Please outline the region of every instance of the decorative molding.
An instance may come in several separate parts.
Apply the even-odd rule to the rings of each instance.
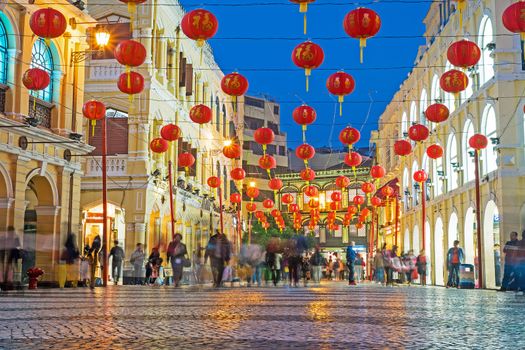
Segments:
[[[57,216],[61,208],[61,206],[36,206],[35,208],[37,215],[38,216],[42,215],[43,216]]]

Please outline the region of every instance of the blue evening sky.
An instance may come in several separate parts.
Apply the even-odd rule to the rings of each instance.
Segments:
[[[362,140],[358,146],[367,146],[371,130],[377,129],[377,120],[413,65],[419,45],[425,44],[423,19],[429,7],[429,2],[390,3],[386,0],[370,5],[372,1],[362,1],[344,2],[340,0],[319,0],[308,6],[308,34],[303,36],[303,15],[299,13],[299,6],[285,0],[208,0],[203,7],[215,13],[219,21],[219,30],[215,39],[210,40],[216,60],[226,74],[235,69],[248,78],[250,83],[249,95],[267,94],[281,104],[281,129],[288,133],[288,146],[294,148],[301,143],[301,128],[293,122],[291,114],[294,108],[304,102],[315,108],[318,113],[317,122],[308,129],[307,142],[317,147],[324,146],[342,147],[337,138],[341,129],[348,124],[362,130]],[[346,13],[356,8],[358,4],[374,9],[382,17],[382,27],[377,37],[368,41],[363,64],[359,63],[359,41],[348,37],[341,26]],[[291,60],[291,52],[295,46],[306,39],[310,39],[324,48],[325,60],[320,69],[313,71],[310,81],[310,91],[306,93],[304,71],[296,67]],[[356,89],[352,95],[346,97],[343,116],[339,116],[336,98],[330,95],[326,89],[325,83],[328,75],[342,68],[356,79]],[[187,11],[200,7],[194,0],[180,0]],[[376,102],[371,104],[369,94]],[[370,110],[368,121],[364,123]]]

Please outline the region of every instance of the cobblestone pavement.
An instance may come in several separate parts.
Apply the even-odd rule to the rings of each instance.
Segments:
[[[451,290],[440,288],[403,287],[387,288],[371,285],[349,287],[342,283],[327,283],[319,287],[301,288],[225,288],[217,291],[208,287],[175,289],[171,287],[120,286],[92,291],[84,289],[44,290],[0,294],[0,349],[112,349],[116,350],[147,349],[341,349],[525,349],[525,297],[491,291]]]

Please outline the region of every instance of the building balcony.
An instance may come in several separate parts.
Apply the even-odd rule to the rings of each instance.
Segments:
[[[42,100],[31,96],[29,99],[29,117],[33,118],[37,121],[40,126],[50,129],[52,124],[51,125],[52,110],[54,107],[54,105]],[[4,103],[5,101],[5,90],[4,92]]]
[[[119,77],[124,71],[125,67],[119,64],[116,60],[112,59],[105,59],[103,60],[91,60],[90,63],[88,76],[88,80],[93,81],[116,81]]]
[[[107,157],[107,176],[127,176],[127,154],[122,156],[111,156]],[[98,156],[99,157],[88,158],[86,165],[86,171],[85,176],[90,176],[97,177],[102,175],[102,157]]]

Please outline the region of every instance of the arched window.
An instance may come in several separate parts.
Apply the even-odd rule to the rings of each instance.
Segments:
[[[419,116],[420,120],[423,125],[428,125],[428,121],[424,115],[425,112],[428,107],[428,95],[426,89],[423,88],[420,99],[419,106]]]
[[[407,134],[408,130],[408,121],[406,112],[403,112],[401,123],[401,133],[400,137],[403,138]]]
[[[410,176],[409,172],[407,168],[404,169],[403,178],[403,189],[402,187],[404,201],[405,203],[405,207],[406,209],[410,208],[411,204],[410,196],[409,191],[410,193]]]
[[[430,159],[426,153],[423,156],[422,165],[422,169],[425,171],[429,178],[429,181],[433,180],[432,179],[430,164]],[[426,197],[428,201],[430,198],[430,188],[427,182],[427,184],[425,187],[426,193]]]
[[[448,183],[448,191],[452,191],[458,187],[458,174],[455,167],[459,166],[458,153],[457,144],[455,134],[451,133],[448,139],[446,151],[447,175]]]
[[[417,106],[415,102],[413,102],[411,103],[410,114],[410,125],[412,125],[414,123],[418,123],[419,121],[419,119],[417,113]]]
[[[0,22],[0,83],[5,84],[7,83],[8,59],[8,41],[7,30],[1,20]]]
[[[456,103],[454,94],[445,92],[443,92],[444,94],[445,105],[447,106],[451,114],[452,113],[455,111],[455,105]],[[453,68],[450,62],[447,61],[445,71],[447,72],[453,69]]]
[[[439,79],[437,75],[434,75],[433,77],[431,91],[431,102],[432,104],[443,101],[442,100],[441,95],[441,91],[439,83]]]
[[[492,20],[486,15],[482,18],[479,30],[479,42],[478,44],[482,52],[480,63],[479,71],[480,77],[480,86],[481,86],[491,79],[494,75],[494,60],[492,55],[494,48],[494,40]]]
[[[32,50],[32,57],[30,67],[33,68],[39,68],[47,72],[51,78],[51,82],[47,88],[43,90],[37,91],[31,91],[31,95],[48,102],[53,102],[53,74],[54,64],[52,55],[50,47],[47,45],[43,39],[38,39],[34,44]]]
[[[418,205],[419,203],[420,196],[419,195],[420,188],[420,184],[414,181],[412,181],[413,185],[412,186],[412,196],[414,205]],[[414,160],[412,167],[412,171],[410,175],[413,178],[413,174],[419,170],[419,166],[417,160]]]
[[[433,170],[433,175],[434,197],[437,197],[443,194],[443,183],[442,178],[444,174],[443,169],[443,158],[439,158],[434,161]]]
[[[475,179],[475,167],[472,158],[469,154],[469,145],[468,141],[474,134],[474,128],[473,124],[471,120],[467,120],[465,124],[463,130],[462,151],[463,153],[462,158],[462,163],[464,171],[464,182],[466,183]]]
[[[487,106],[483,114],[482,125],[482,132],[489,140],[487,148],[483,151],[484,167],[484,174],[487,174],[497,169],[497,156],[495,148],[493,142],[490,140],[497,138],[497,131],[496,116],[495,111],[493,106]]]

